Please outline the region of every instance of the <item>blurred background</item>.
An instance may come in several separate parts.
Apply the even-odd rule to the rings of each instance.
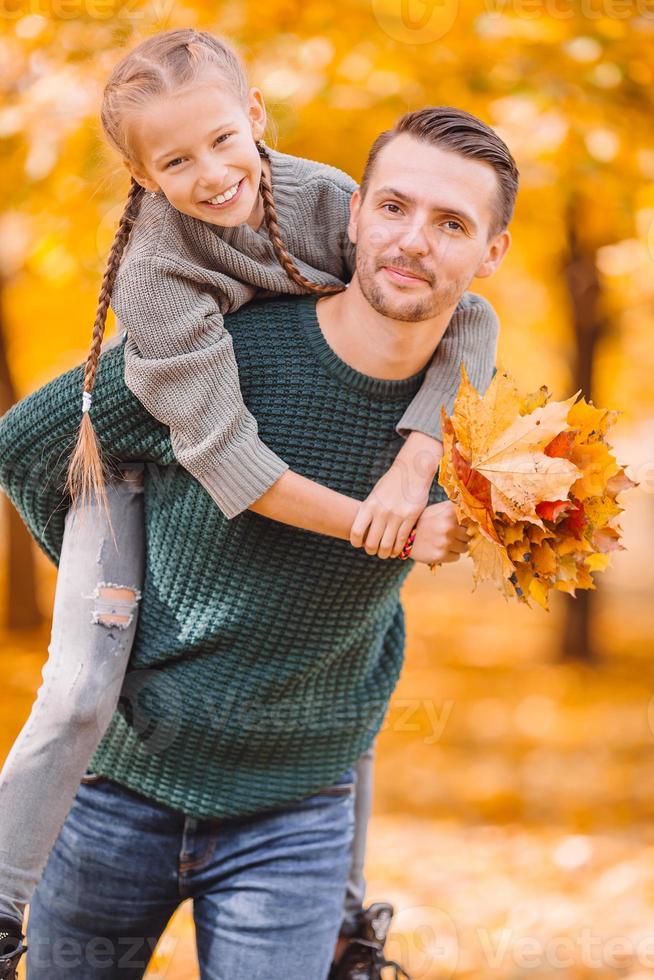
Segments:
[[[388,949],[419,980],[447,977],[649,978],[654,972],[654,588],[651,554],[654,541],[654,5],[648,0],[345,0],[197,0],[1,0],[0,23],[0,411],[85,357],[103,268],[128,187],[127,173],[104,144],[97,115],[103,81],[125,47],[158,30],[190,25],[227,35],[237,44],[277,123],[269,143],[284,151],[331,163],[359,178],[373,138],[407,109],[444,102],[470,110],[496,128],[515,155],[522,175],[511,250],[498,275],[472,285],[495,305],[502,324],[497,364],[511,371],[525,391],[547,384],[557,399],[581,389],[596,405],[622,411],[611,437],[619,461],[640,485],[622,496],[624,544],[592,592],[552,596],[551,612],[508,604],[488,585],[473,592],[469,559],[431,573],[416,567],[405,588],[408,635],[405,668],[380,737],[368,858],[369,900],[390,899],[398,910]],[[28,715],[46,653],[55,571],[31,544],[5,498],[0,503],[0,760]],[[181,907],[152,959],[148,978],[197,978],[190,909]]]

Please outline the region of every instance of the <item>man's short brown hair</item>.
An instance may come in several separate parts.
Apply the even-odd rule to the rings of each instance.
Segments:
[[[393,128],[380,134],[372,145],[365,167],[360,187],[361,196],[365,196],[376,160],[381,150],[396,137],[402,134],[408,134],[419,140],[466,157],[488,163],[495,171],[498,183],[498,192],[493,221],[489,233],[491,237],[507,227],[512,217],[518,187],[519,173],[515,162],[507,146],[494,130],[472,114],[450,106],[433,106],[407,113],[398,120]]]

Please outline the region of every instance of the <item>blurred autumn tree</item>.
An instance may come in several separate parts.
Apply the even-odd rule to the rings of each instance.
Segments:
[[[373,0],[350,3],[246,0],[220,3],[122,3],[68,0],[66,17],[29,12],[25,0],[5,0],[4,35],[0,40],[5,108],[0,112],[2,227],[11,231],[12,271],[6,286],[6,356],[16,392],[5,379],[6,397],[23,394],[84,355],[103,263],[128,184],[119,162],[103,148],[97,117],[102,81],[124,47],[157,30],[192,25],[228,35],[238,44],[278,124],[280,149],[332,163],[359,177],[369,144],[402,112],[426,104],[450,103],[467,109],[494,125],[512,149],[521,171],[521,191],[513,227],[514,245],[500,274],[478,284],[495,305],[502,321],[500,359],[528,389],[546,382],[559,398],[580,388],[598,404],[624,409],[628,420],[653,409],[647,361],[654,348],[650,327],[654,302],[650,229],[654,220],[654,146],[651,134],[654,71],[654,16],[636,5],[592,5],[484,2],[424,4],[421,0]],[[569,656],[593,657],[590,607],[595,594],[580,592],[576,601],[566,601],[567,621],[561,649]],[[28,569],[22,581],[12,575],[12,609],[31,591]]]
[[[43,16],[27,13],[18,5],[4,7],[4,35],[0,40],[2,108],[0,115],[0,138],[2,142],[2,188],[0,204],[0,412],[5,412],[18,396],[72,362],[65,348],[73,349],[72,361],[78,360],[85,327],[93,311],[93,282],[98,270],[96,231],[108,206],[89,180],[97,182],[97,140],[90,124],[97,113],[97,85],[93,82],[101,67],[89,56],[96,44],[111,45],[116,30],[91,19],[47,23]],[[5,499],[7,540],[4,557],[7,564],[3,619],[10,628],[32,627],[40,622],[33,551],[28,534],[13,509]]]
[[[8,590],[5,599],[5,608],[3,618],[9,628],[23,628],[38,625],[41,618],[36,598],[35,570],[32,549],[29,534],[13,507],[4,499],[3,504],[6,511],[7,540],[6,553]],[[3,306],[0,306],[0,415],[4,412],[17,400],[7,357]],[[0,304],[4,290],[4,277],[0,277]]]

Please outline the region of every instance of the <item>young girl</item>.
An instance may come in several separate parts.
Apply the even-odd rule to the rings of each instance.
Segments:
[[[69,475],[74,505],[68,513],[54,608],[52,641],[35,705],[5,764],[0,779],[0,945],[4,932],[9,948],[20,941],[23,915],[79,784],[118,703],[136,626],[143,571],[142,495],[138,467],[113,475],[107,487],[89,414],[109,302],[126,332],[126,381],[150,413],[169,427],[177,460],[201,483],[228,519],[249,508],[266,517],[323,534],[337,534],[328,512],[334,492],[297,474],[258,438],[257,424],[243,403],[231,340],[223,318],[257,295],[340,291],[354,273],[354,249],[347,236],[352,179],[337,169],[270,150],[262,141],[267,117],[261,93],[248,85],[237,55],[224,42],[204,32],[174,29],[144,41],[116,66],[106,86],[102,110],[103,128],[131,174],[131,186],[105,271],[84,382],[80,437]],[[463,359],[473,384],[484,389],[492,373],[497,326],[493,310],[480,298],[467,294],[439,345],[421,390],[397,426],[407,440],[397,459],[361,507],[349,540],[381,558],[396,557],[424,507],[442,449],[438,441],[440,404],[451,410]],[[353,935],[362,924],[363,858],[371,785],[371,753],[358,766],[357,827],[342,935]],[[4,960],[13,971],[17,956]]]

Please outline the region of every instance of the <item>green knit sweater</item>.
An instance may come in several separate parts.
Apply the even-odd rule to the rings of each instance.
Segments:
[[[95,755],[92,769],[165,804],[198,818],[244,815],[279,806],[320,789],[354,763],[378,732],[403,662],[404,624],[399,592],[413,562],[377,559],[343,541],[287,526],[247,511],[230,520],[221,513],[205,490],[175,461],[167,429],[151,417],[124,384],[124,344],[102,355],[93,408],[94,422],[105,452],[115,458],[147,460],[145,489],[146,573],[138,629],[119,708]],[[361,500],[391,464],[403,441],[394,426],[424,381],[425,370],[406,380],[385,381],[359,373],[339,358],[325,340],[315,314],[315,299],[302,297],[248,305],[229,318],[244,399],[257,418],[263,438],[301,474]],[[79,421],[80,369],[72,370],[16,405],[0,421],[0,482],[46,554],[58,561],[68,500],[63,489],[65,471]],[[429,501],[446,499],[435,481]]]

